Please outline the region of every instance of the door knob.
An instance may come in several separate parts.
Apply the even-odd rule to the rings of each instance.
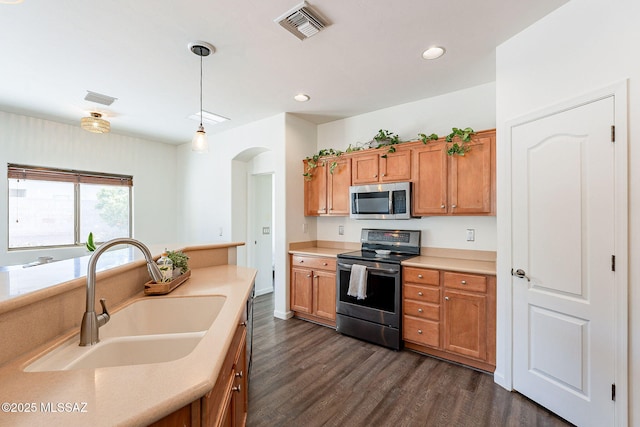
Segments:
[[[529,282],[531,281],[529,277],[527,276],[525,271],[521,269],[518,269],[514,271],[515,270],[511,269],[511,275],[520,278],[526,278]]]

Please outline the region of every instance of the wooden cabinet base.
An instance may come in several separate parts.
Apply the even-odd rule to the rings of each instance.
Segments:
[[[420,345],[405,341],[404,348],[423,354],[433,356],[447,361],[451,361],[487,372],[492,374],[495,370],[495,366],[486,362],[469,358],[445,351],[425,346]]]
[[[294,312],[294,317],[304,320],[319,324],[320,325],[335,328],[336,324],[335,320],[331,320],[325,319],[312,315],[298,312]]]

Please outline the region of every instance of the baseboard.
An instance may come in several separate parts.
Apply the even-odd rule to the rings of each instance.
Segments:
[[[263,295],[269,294],[274,292],[273,288],[267,288],[265,289],[256,289],[255,292],[255,297],[257,297]]]
[[[292,311],[284,312],[274,310],[274,317],[285,320],[287,320],[293,317],[294,313]]]

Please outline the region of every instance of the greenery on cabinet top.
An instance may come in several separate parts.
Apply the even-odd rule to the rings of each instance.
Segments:
[[[313,175],[313,170],[319,166],[327,166],[327,159],[324,157],[337,157],[344,153],[348,153],[370,149],[377,149],[387,147],[387,153],[380,157],[386,158],[387,154],[396,152],[396,145],[411,141],[401,141],[396,133],[390,131],[385,129],[380,129],[377,134],[373,136],[371,140],[364,143],[350,144],[345,151],[336,150],[332,148],[324,149],[313,155],[305,158],[306,166],[303,176],[309,181]],[[457,128],[453,127],[451,133],[443,137],[447,143],[447,154],[450,156],[456,155],[463,156],[471,149],[468,144],[475,132],[471,127],[461,128]],[[418,133],[419,140],[426,144],[431,141],[439,140],[439,136],[434,133],[428,135],[424,133]],[[337,166],[337,162],[334,158],[329,164],[329,171],[332,175]]]

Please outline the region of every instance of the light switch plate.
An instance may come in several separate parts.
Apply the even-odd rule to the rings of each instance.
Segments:
[[[475,229],[467,229],[466,232],[466,241],[470,241],[471,242],[475,241]]]
[[[338,234],[340,235],[344,235],[344,227],[343,225],[339,225],[338,230]]]

